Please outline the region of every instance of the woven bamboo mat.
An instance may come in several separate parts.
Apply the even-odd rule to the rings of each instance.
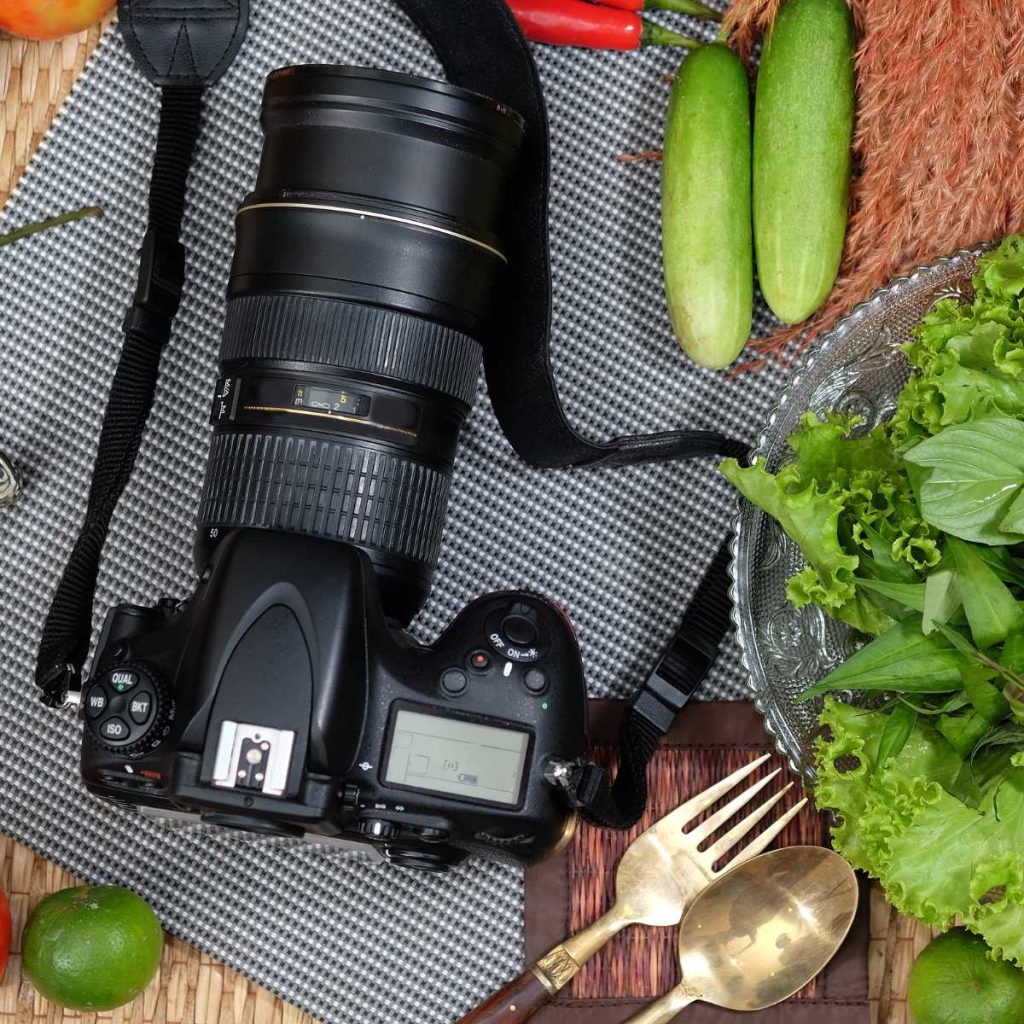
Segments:
[[[20,934],[27,915],[44,895],[78,883],[72,876],[6,837],[0,837],[0,887],[9,893],[13,922],[13,950],[0,991],[0,1021],[4,1024],[51,1024],[107,1022],[118,1024],[305,1024],[311,1019],[181,941],[172,938],[167,940],[159,973],[147,990],[131,1004],[107,1014],[81,1014],[51,1005],[39,997],[21,973]]]
[[[52,121],[111,19],[107,18],[103,24],[88,31],[56,42],[40,43],[17,40],[0,32],[0,204],[4,201],[42,141]]]
[[[158,979],[134,1004],[108,1015],[80,1015],[51,1006],[35,996],[29,983],[21,977],[19,955],[13,955],[0,991],[0,1024],[109,1020],[125,1024],[301,1024],[310,1019],[178,940],[169,940]],[[0,204],[4,201],[35,152],[101,35],[101,27],[55,43],[28,43],[0,34]],[[873,1022],[880,1024],[911,1024],[905,1002],[906,978],[914,958],[932,936],[930,931],[894,914],[877,892],[873,893],[869,973]],[[75,882],[62,871],[5,837],[0,837],[0,886],[10,893],[15,920],[15,951],[25,915],[44,895]]]

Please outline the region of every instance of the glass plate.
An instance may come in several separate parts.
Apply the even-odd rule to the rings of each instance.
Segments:
[[[813,784],[813,740],[817,734],[820,702],[800,702],[797,695],[840,663],[854,647],[849,628],[830,619],[815,605],[796,610],[785,598],[786,580],[805,565],[798,548],[763,511],[741,498],[733,549],[732,590],[737,636],[754,701],[779,749],[795,772]],[[968,298],[979,251],[960,251],[892,282],[822,335],[798,365],[798,369],[770,413],[756,443],[754,457],[775,472],[792,456],[786,441],[808,409],[820,413],[832,410],[861,415],[868,429],[892,415],[897,395],[908,376],[908,368],[899,346],[910,339],[910,330],[940,297]]]

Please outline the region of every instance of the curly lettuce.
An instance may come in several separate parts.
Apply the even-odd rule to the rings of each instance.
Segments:
[[[899,399],[888,429],[896,447],[907,447],[950,426],[996,414],[1024,418],[1024,318],[1020,298],[1024,289],[1024,236],[1012,236],[980,260],[973,282],[974,296],[968,304],[953,296],[940,300],[914,329],[914,338],[903,348],[913,372]]]
[[[776,473],[727,461],[721,468],[741,493],[773,517],[804,554],[805,567],[788,581],[788,598],[797,607],[813,603],[874,639],[804,693],[807,699],[824,699],[823,736],[817,741],[816,803],[835,812],[833,843],[852,863],[880,880],[887,897],[901,912],[942,928],[958,920],[986,939],[995,954],[1024,966],[1024,309],[1024,237],[1011,237],[979,260],[971,298],[941,298],[915,329],[905,352],[912,371],[890,421],[868,430],[853,416],[806,414],[789,441],[793,458]],[[868,711],[838,702],[830,694],[851,691],[872,693],[876,706]]]
[[[1001,750],[987,769],[990,777],[983,789],[972,783],[973,770],[927,719],[919,716],[901,752],[880,765],[878,758],[879,743],[888,719],[887,710],[865,711],[828,698],[821,718],[827,734],[817,741],[817,804],[834,810],[833,844],[853,865],[881,881],[887,900],[901,912],[936,927],[947,927],[957,920],[984,937],[995,953],[1024,967],[1024,771],[1021,755]]]
[[[818,604],[832,616],[865,633],[880,634],[894,623],[892,609],[874,592],[858,586],[858,572],[873,578],[899,578],[898,564],[921,570],[937,564],[940,557],[934,530],[921,518],[907,471],[889,445],[881,428],[853,437],[860,421],[855,417],[831,414],[822,419],[808,412],[790,441],[795,459],[773,475],[760,464],[742,468],[735,460],[725,460],[720,469],[745,497],[769,513],[802,550],[807,566],[788,581],[787,595],[794,605]]]

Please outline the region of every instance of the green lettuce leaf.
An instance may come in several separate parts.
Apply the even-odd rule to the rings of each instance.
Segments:
[[[786,467],[773,477],[760,464],[742,468],[733,458],[721,464],[721,471],[746,498],[770,514],[800,547],[812,572],[798,575],[799,584],[790,588],[790,595],[798,606],[813,602],[830,611],[837,611],[855,596],[854,574],[858,564],[858,557],[845,552],[838,536],[838,520],[843,507],[842,496],[831,488],[821,492],[815,479],[804,483],[795,466]]]
[[[881,881],[886,897],[899,911],[937,927],[947,927],[957,919],[985,938],[995,953],[1024,967],[1024,771],[1006,751],[1000,754],[1000,769],[982,801],[973,805],[957,796],[958,780],[966,765],[956,751],[922,715],[913,719],[908,737],[895,755],[878,764],[880,738],[886,734],[888,711],[865,711],[828,699],[821,718],[827,733],[817,743],[817,804],[834,810],[833,844],[851,863]]]

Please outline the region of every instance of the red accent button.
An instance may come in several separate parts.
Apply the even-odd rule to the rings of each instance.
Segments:
[[[476,651],[470,657],[470,666],[477,671],[483,671],[488,669],[491,664],[491,659],[489,654],[483,651]]]

